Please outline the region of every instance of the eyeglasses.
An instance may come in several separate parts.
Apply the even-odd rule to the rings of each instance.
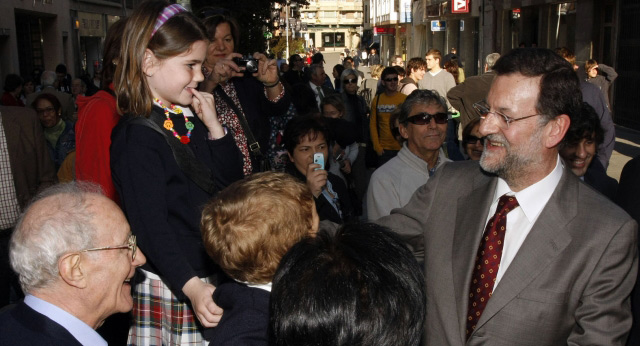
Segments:
[[[500,112],[496,111],[491,111],[489,105],[484,101],[480,101],[472,105],[476,111],[480,113],[480,118],[484,121],[491,114],[500,115],[499,119],[502,119],[500,126],[508,129],[511,122],[519,121],[536,116],[542,115],[544,114],[534,114],[526,116],[519,118],[513,118]]]
[[[135,260],[137,252],[136,236],[132,234],[128,238],[127,243],[126,245],[114,246],[103,247],[87,249],[79,251],[78,250],[79,253],[83,252],[100,251],[104,250],[123,249],[127,249],[131,250],[131,258],[132,262]]]
[[[352,79],[347,79],[343,80],[343,83],[346,84],[357,83],[358,78],[354,78]]]
[[[386,82],[396,82],[400,79],[397,77],[393,78],[387,78],[383,80]]]
[[[48,114],[52,114],[56,112],[55,108],[53,107],[46,107],[48,108],[40,109],[36,109],[37,114],[39,115]]]
[[[476,144],[479,140],[480,142],[480,144],[483,145],[484,143],[484,138],[480,138],[470,135],[469,135],[462,141],[466,144]]]
[[[438,124],[447,124],[449,117],[448,113],[441,112],[435,114],[431,114],[424,112],[408,117],[407,121],[412,123],[416,125],[425,125],[429,124],[432,118]]]
[[[340,111],[326,111],[322,113],[324,114],[323,115],[327,117],[333,118],[335,117],[339,117],[341,115]]]

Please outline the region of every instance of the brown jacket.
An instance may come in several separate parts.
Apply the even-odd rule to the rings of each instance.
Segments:
[[[0,115],[6,138],[12,173],[14,179],[17,198],[22,210],[33,196],[40,190],[56,182],[54,166],[47,149],[42,128],[34,110],[26,107],[14,107],[0,106]]]

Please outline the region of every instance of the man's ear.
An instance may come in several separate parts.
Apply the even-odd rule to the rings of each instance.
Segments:
[[[151,77],[157,70],[160,64],[160,61],[150,49],[146,49],[144,53],[144,55],[142,63],[142,68],[143,72],[147,77]]]
[[[81,260],[82,256],[78,253],[72,253],[64,256],[59,259],[58,264],[58,269],[61,277],[63,281],[67,284],[74,287],[81,288],[86,288],[87,284],[87,279],[84,266]]]
[[[409,135],[408,136],[408,131],[407,127],[408,125],[409,124],[405,125],[401,123],[400,123],[398,127],[398,129],[402,138],[407,139],[408,139]]]
[[[557,116],[553,119],[547,123],[546,128],[545,147],[550,148],[556,147],[560,143],[561,143],[570,125],[570,120],[569,116],[565,114],[562,114]]]

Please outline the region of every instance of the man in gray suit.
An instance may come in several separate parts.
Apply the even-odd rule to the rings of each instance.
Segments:
[[[419,188],[407,205],[379,221],[403,236],[418,258],[424,262],[427,293],[427,311],[425,345],[624,345],[632,323],[629,298],[637,274],[637,224],[626,213],[576,178],[560,159],[557,147],[580,108],[581,98],[578,79],[569,64],[551,51],[543,49],[515,49],[500,59],[494,67],[496,74],[486,102],[476,106],[482,116],[480,131],[485,138],[485,148],[479,166],[474,161],[447,163],[423,186]]]

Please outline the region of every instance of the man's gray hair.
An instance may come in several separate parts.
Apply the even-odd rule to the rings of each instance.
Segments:
[[[500,57],[500,54],[498,53],[492,53],[488,55],[487,55],[485,59],[485,62],[487,65],[488,70],[492,70],[495,64]]]
[[[59,275],[58,261],[62,255],[92,247],[96,236],[96,231],[93,219],[95,215],[88,210],[87,196],[96,194],[103,195],[101,188],[96,184],[84,182],[74,182],[55,185],[37,195],[18,220],[13,234],[11,238],[9,254],[12,267],[19,277],[20,284],[25,293],[29,293],[36,289],[45,288],[55,282]]]
[[[400,108],[400,114],[398,118],[399,123],[406,125],[411,112],[414,106],[421,104],[422,105],[430,105],[432,104],[440,106],[446,113],[447,109],[447,105],[446,101],[444,97],[440,96],[438,92],[434,90],[424,90],[416,89],[407,97],[403,103]]]
[[[54,86],[54,84],[57,78],[57,76],[55,72],[49,70],[42,72],[41,79],[41,83],[43,88],[49,86]]]
[[[310,76],[316,74],[320,68],[324,68],[325,67],[321,64],[312,64],[309,66],[309,70]]]

